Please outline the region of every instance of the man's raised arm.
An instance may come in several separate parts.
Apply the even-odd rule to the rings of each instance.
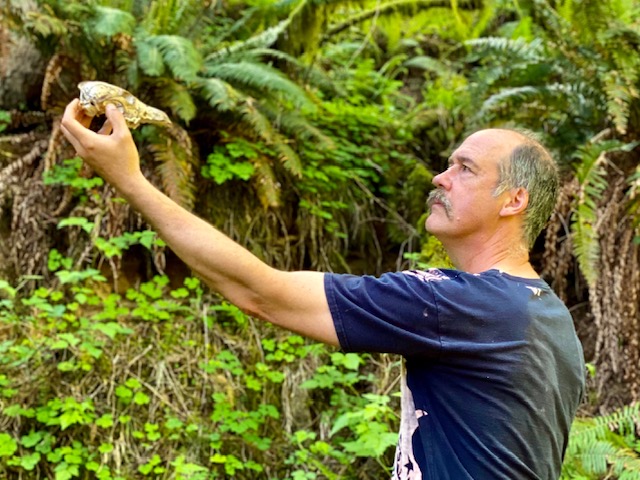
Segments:
[[[107,122],[97,134],[87,128],[92,118],[85,115],[75,99],[67,106],[62,121],[62,130],[77,152],[96,172],[117,189],[124,199],[143,215],[169,247],[211,288],[244,311],[263,320],[331,345],[339,345],[324,289],[324,273],[311,271],[285,272],[270,267],[217,229],[178,205],[153,186],[141,173],[138,152],[122,114],[110,104],[106,110]]]

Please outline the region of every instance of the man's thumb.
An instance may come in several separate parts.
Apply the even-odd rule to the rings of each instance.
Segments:
[[[105,110],[105,115],[111,124],[113,128],[113,132],[117,133],[128,129],[126,122],[122,113],[119,108],[115,105],[110,103],[106,105]]]

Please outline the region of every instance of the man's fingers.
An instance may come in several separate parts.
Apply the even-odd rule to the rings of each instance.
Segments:
[[[64,135],[70,143],[71,143],[75,150],[78,155],[82,156],[81,151],[81,145],[79,141],[73,135],[64,125],[61,125],[61,129]]]
[[[97,133],[103,135],[110,135],[113,130],[112,124],[111,123],[109,119],[107,119]]]
[[[87,117],[79,106],[79,99],[75,99],[66,106],[60,126],[64,128],[65,136],[71,141],[70,137],[74,137],[78,141],[77,139],[81,139],[87,132],[87,128],[91,121],[91,117]]]

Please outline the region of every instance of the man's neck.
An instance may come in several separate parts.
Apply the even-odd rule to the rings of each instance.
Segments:
[[[507,245],[503,240],[496,242],[483,242],[482,246],[463,244],[453,246],[445,245],[454,266],[459,270],[471,273],[479,273],[494,269],[515,276],[527,278],[540,278],[529,262],[529,253],[522,243],[515,246],[511,243]]]

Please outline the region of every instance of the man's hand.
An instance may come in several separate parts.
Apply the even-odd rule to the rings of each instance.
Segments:
[[[107,105],[106,114],[107,119],[101,129],[96,133],[89,129],[92,117],[86,115],[80,105],[78,99],[74,99],[66,108],[61,123],[61,128],[65,136],[74,147],[77,153],[81,157],[103,178],[123,193],[125,197],[134,192],[136,183],[143,179],[140,169],[139,155],[129,129],[121,112],[114,105]]]

